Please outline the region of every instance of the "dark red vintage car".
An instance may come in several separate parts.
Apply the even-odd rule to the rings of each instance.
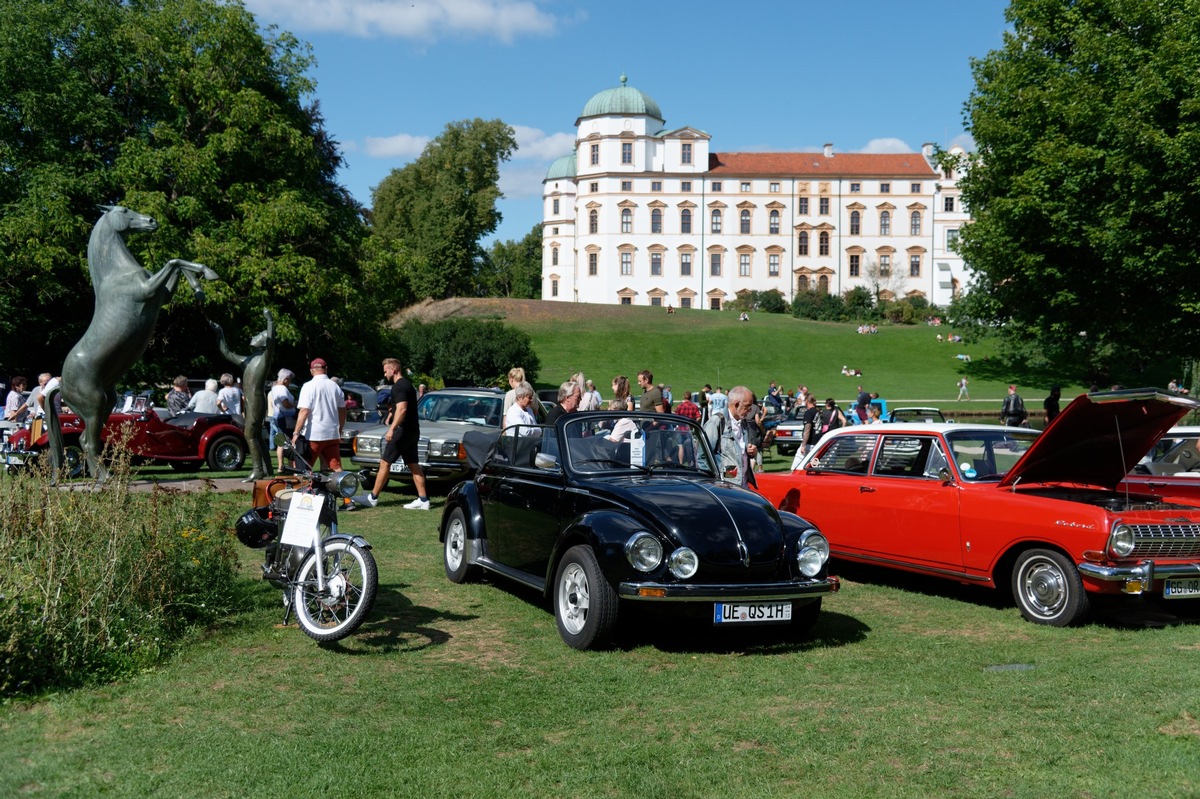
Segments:
[[[757,476],[759,489],[775,507],[805,516],[827,536],[833,557],[995,588],[1010,587],[1023,616],[1036,623],[1065,626],[1085,619],[1093,594],[1149,595],[1173,600],[1200,599],[1200,507],[1170,495],[1154,496],[1125,480],[1127,474],[1181,418],[1200,404],[1188,397],[1145,389],[1084,395],[1073,401],[1041,434],[1025,428],[962,424],[888,424],[842,428],[826,435],[793,473]]]
[[[189,412],[172,418],[165,409],[132,407],[126,410],[123,404],[122,409],[111,413],[102,433],[102,439],[106,442],[114,436],[123,437],[122,428],[128,428],[128,446],[137,461],[168,464],[181,470],[198,468],[200,464],[207,464],[212,471],[225,472],[240,469],[247,453],[247,444],[241,428],[229,414],[204,415]],[[48,429],[43,429],[36,440],[30,443],[31,428],[26,427],[10,435],[5,456],[7,467],[14,468],[45,452],[49,443]],[[82,420],[74,414],[65,413],[60,417],[66,450],[66,458],[73,475],[81,474],[83,469],[79,438],[83,428]]]

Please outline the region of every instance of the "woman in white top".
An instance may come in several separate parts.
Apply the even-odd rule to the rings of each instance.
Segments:
[[[537,421],[531,407],[534,396],[534,390],[528,382],[521,382],[514,389],[514,402],[505,415],[505,428],[519,426],[515,435],[524,436],[536,436],[542,432],[536,427]]]
[[[223,387],[218,391],[218,407],[226,413],[240,415],[244,413],[242,390],[237,387],[235,379],[231,373],[223,373],[220,379],[220,383]]]

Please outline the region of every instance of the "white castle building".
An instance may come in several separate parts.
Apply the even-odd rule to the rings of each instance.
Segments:
[[[836,153],[828,143],[822,152],[714,153],[708,133],[690,126],[668,129],[658,103],[622,79],[620,86],[599,92],[586,103],[578,119],[575,152],[553,162],[544,181],[543,299],[574,302],[651,305],[718,309],[748,291],[777,291],[789,302],[799,290],[839,293],[860,285],[882,298],[921,297],[936,305],[945,306],[965,285],[966,270],[953,245],[969,216],[963,209],[954,172],[942,172],[932,163],[933,145],[925,145],[921,153],[890,154]]]

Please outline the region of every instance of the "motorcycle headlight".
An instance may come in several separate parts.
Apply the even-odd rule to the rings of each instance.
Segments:
[[[1108,548],[1109,556],[1115,558],[1126,558],[1132,553],[1135,546],[1135,541],[1132,529],[1123,523],[1119,523],[1113,527],[1109,537]]]
[[[651,572],[661,564],[663,555],[662,545],[656,537],[647,532],[642,531],[635,534],[628,540],[625,546],[626,557],[634,568],[642,572]]]
[[[682,547],[672,552],[668,559],[668,568],[674,576],[680,579],[687,579],[693,576],[698,571],[699,561],[698,555],[691,549],[687,547]]]
[[[329,479],[329,485],[338,495],[348,498],[357,493],[361,485],[360,478],[357,472],[339,471],[331,475]]]

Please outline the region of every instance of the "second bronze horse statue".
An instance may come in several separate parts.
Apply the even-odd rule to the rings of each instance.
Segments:
[[[205,265],[174,258],[155,274],[143,268],[126,247],[123,236],[132,231],[152,232],[158,228],[155,219],[120,206],[101,206],[105,212],[93,228],[88,245],[88,263],[95,295],[95,312],[88,329],[69,354],[61,372],[61,394],[65,402],[83,419],[84,427],[80,444],[92,475],[102,484],[108,473],[101,461],[101,431],[116,401],[116,384],[143,355],[151,338],[160,311],[174,293],[181,275],[186,277],[198,301],[204,299],[200,279],[213,280],[219,276]],[[52,459],[56,473],[62,464],[63,442],[60,424],[52,401],[45,402],[50,425]]]

